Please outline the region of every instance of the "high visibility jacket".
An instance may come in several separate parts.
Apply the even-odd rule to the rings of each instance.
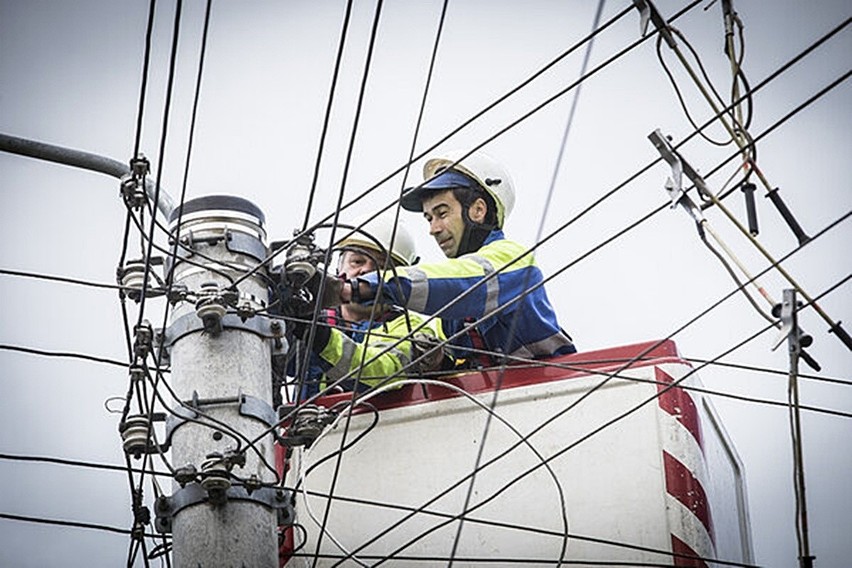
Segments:
[[[387,378],[396,375],[390,382],[396,382],[416,372],[416,368],[412,369],[409,364],[425,351],[424,345],[437,345],[446,339],[438,320],[429,321],[421,314],[409,312],[408,319],[401,313],[386,321],[374,322],[371,331],[367,334],[367,321],[354,324],[352,330],[345,333],[338,329],[331,329],[325,346],[315,346],[316,360],[325,376],[321,388],[346,376],[348,378],[340,385],[346,390],[364,390],[362,386],[373,387],[385,384]],[[416,337],[418,345],[411,338],[401,339],[425,322]],[[357,379],[358,387],[354,386]]]
[[[477,326],[485,349],[525,358],[538,358],[576,352],[573,342],[560,327],[542,284],[543,277],[531,254],[520,244],[505,238],[501,230],[493,230],[478,251],[436,263],[428,263],[396,269],[396,277],[391,271],[383,274],[384,283],[381,288],[384,300],[424,314],[440,314],[444,331],[448,338],[470,326],[468,322],[497,311]],[[468,356],[464,348],[477,347],[477,334],[465,333],[450,341],[458,347],[456,357]],[[379,274],[371,273],[358,278],[369,282],[374,297],[378,290]],[[530,293],[510,305],[505,305],[526,291]],[[485,280],[498,271],[497,275]]]

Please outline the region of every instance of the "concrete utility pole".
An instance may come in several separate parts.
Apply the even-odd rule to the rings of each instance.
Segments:
[[[277,418],[272,406],[270,322],[252,314],[268,304],[267,283],[257,275],[241,282],[236,293],[232,288],[233,281],[257,265],[266,256],[264,216],[256,206],[244,199],[226,196],[211,196],[188,201],[183,207],[179,231],[180,240],[194,252],[180,251],[174,269],[174,284],[187,295],[177,303],[163,339],[170,352],[172,387],[185,406],[175,408],[182,418],[169,417],[165,426],[171,442],[172,462],[178,472],[173,495],[156,502],[157,528],[173,534],[173,565],[177,567],[277,567],[279,511],[286,511],[286,496],[268,485],[275,481],[273,435],[260,436]],[[177,234],[178,209],[171,216],[173,235]],[[247,448],[247,441],[260,437],[254,448]]]

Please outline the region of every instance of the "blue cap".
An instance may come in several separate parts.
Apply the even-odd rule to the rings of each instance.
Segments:
[[[449,169],[442,172],[419,186],[408,189],[401,199],[400,203],[403,208],[409,211],[419,212],[422,211],[422,202],[427,192],[436,191],[443,191],[456,188],[480,188],[480,185],[472,178],[460,172]]]

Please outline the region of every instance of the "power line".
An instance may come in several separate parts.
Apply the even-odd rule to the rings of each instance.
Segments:
[[[577,85],[567,118],[548,191],[543,205],[535,238],[536,243],[540,240],[543,232],[546,218],[555,189],[558,176],[580,95],[583,83]],[[476,478],[476,472],[483,457],[486,443],[491,426],[492,413],[488,413],[480,442],[478,447],[473,469],[474,474],[470,477],[451,551],[449,564],[451,567],[457,551],[464,525],[464,517],[472,499]],[[579,74],[582,78],[586,73],[588,64],[594,43],[595,33],[599,26],[605,0],[599,0],[592,23],[591,38],[587,44]],[[496,405],[505,374],[506,359],[502,359],[502,363],[497,375],[497,380],[490,403],[489,408],[493,411]],[[521,311],[516,309],[512,317],[506,340],[502,350],[506,353],[510,352],[510,346],[516,332]],[[561,567],[561,559],[566,555],[567,539],[563,541],[559,556],[560,562],[556,565]],[[521,288],[526,289],[529,285],[530,273],[526,271],[523,284]]]
[[[790,371],[739,363],[723,361],[713,361],[706,359],[691,357],[684,357],[687,361],[715,366],[734,368],[767,374],[781,375],[787,377]],[[839,384],[848,386],[852,386],[852,381],[844,379],[801,373],[797,375],[800,379],[805,379]]]
[[[341,66],[346,38],[349,25],[352,8],[352,0],[348,0],[347,3],[342,27],[338,44],[338,49],[330,86],[320,139],[315,163],[313,176],[306,209],[304,222],[302,232],[306,230],[308,224],[319,177],[321,162],[330,120],[339,73]]]
[[[124,291],[132,290],[129,288],[114,284],[109,284],[90,281],[60,276],[8,269],[0,269],[0,274],[5,275],[59,282],[72,284],[96,288]]]
[[[63,520],[40,517],[27,516],[0,512],[0,519],[19,521],[77,528],[89,529],[125,535],[129,535],[133,532],[130,530],[106,525],[74,521]],[[148,536],[160,536],[158,535],[145,535]]]
[[[329,264],[331,250],[344,196],[345,185],[347,181],[365,94],[370,69],[378,32],[380,17],[382,12],[383,0],[377,0],[364,67],[361,80],[350,139],[348,144],[339,194],[333,220],[329,245],[325,259],[325,265]],[[325,528],[327,524],[331,508],[330,501],[326,508],[319,537],[317,541],[316,552],[319,552]],[[315,327],[312,325],[308,335],[308,345],[313,343]],[[313,315],[312,320],[316,322],[321,307],[317,301]],[[338,459],[332,484],[332,491],[337,479],[340,461]],[[326,282],[324,278],[320,283],[318,297],[322,297]],[[309,352],[306,352],[302,369],[307,369],[309,358]],[[341,440],[341,444],[345,441],[345,435]]]
[[[173,475],[169,472],[157,471],[152,469],[132,468],[122,465],[107,464],[87,461],[43,456],[23,455],[0,453],[0,460],[41,463],[69,466],[100,470],[120,472],[125,473],[129,470],[133,473],[143,473],[160,476],[169,477]]]
[[[43,356],[50,357],[57,357],[78,359],[107,364],[126,368],[126,363],[112,359],[105,358],[93,355],[70,352],[63,352],[49,351],[27,347],[4,344],[0,344],[0,350],[14,351]]]

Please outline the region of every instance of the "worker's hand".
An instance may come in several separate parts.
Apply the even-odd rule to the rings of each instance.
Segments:
[[[416,359],[420,358],[418,365],[421,372],[427,372],[439,370],[442,368],[444,357],[443,349],[437,339],[430,335],[422,333],[415,333],[412,339],[412,359]]]
[[[337,277],[321,272],[317,272],[305,285],[310,292],[311,296],[319,301],[320,307],[325,308],[335,307],[341,305],[342,301],[342,290],[344,287],[344,281]],[[322,290],[322,297],[318,296]]]

